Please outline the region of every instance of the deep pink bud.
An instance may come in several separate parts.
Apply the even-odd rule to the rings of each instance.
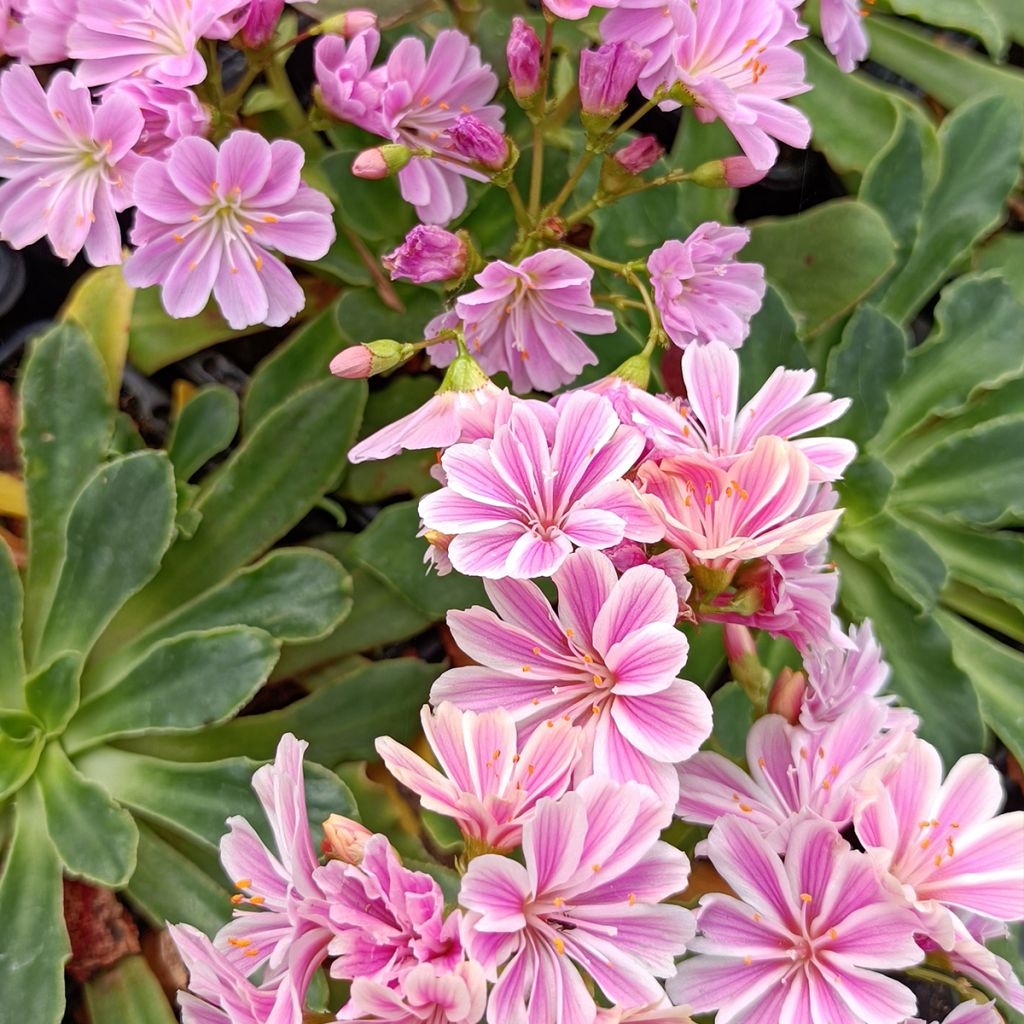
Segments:
[[[804,696],[808,683],[806,675],[801,671],[795,671],[787,667],[783,667],[774,682],[767,701],[767,713],[782,715],[791,724],[796,724],[799,719]]]
[[[242,41],[245,47],[251,49],[260,49],[271,41],[284,7],[284,0],[253,0],[249,7],[241,32]]]
[[[734,188],[740,188],[755,184],[764,179],[769,171],[756,169],[748,158],[740,156],[725,157],[722,162],[724,166],[724,176],[728,186]]]
[[[465,157],[494,170],[498,170],[504,167],[509,157],[509,145],[502,133],[471,114],[465,114],[458,117],[447,133],[456,151]]]
[[[465,272],[467,260],[467,245],[459,236],[440,227],[431,225],[419,225],[410,231],[401,245],[383,258],[383,264],[393,279],[405,278],[417,284],[449,280],[461,277]]]
[[[618,150],[614,155],[614,159],[630,174],[637,175],[649,169],[664,153],[664,149],[653,135],[636,136],[628,145]]]
[[[727,659],[731,663],[737,663],[746,657],[752,655],[756,657],[757,651],[750,629],[742,625],[731,623],[726,623],[723,628],[723,641]]]
[[[323,852],[329,856],[352,865],[357,865],[362,862],[366,843],[374,834],[363,825],[341,815],[331,814],[322,826],[325,836],[322,846]]]
[[[625,104],[627,96],[637,81],[638,75],[650,57],[650,52],[631,41],[607,43],[595,49],[583,51],[580,56],[579,85],[581,107],[585,114],[602,118],[611,118],[618,114]]]
[[[352,174],[360,178],[374,180],[385,178],[396,173],[409,163],[412,154],[408,147],[398,144],[386,144],[381,146],[368,149],[358,154],[352,165]]]
[[[540,39],[534,29],[522,18],[516,17],[513,22],[506,49],[507,60],[510,76],[510,88],[518,100],[525,100],[532,98],[539,90],[542,47]]]

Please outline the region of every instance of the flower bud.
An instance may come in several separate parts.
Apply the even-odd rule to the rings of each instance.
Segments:
[[[438,394],[450,392],[471,392],[488,385],[492,385],[490,379],[473,357],[465,351],[460,351],[449,365],[442,382],[438,390]]]
[[[784,666],[773,683],[767,702],[767,713],[781,715],[791,724],[796,724],[799,719],[808,682],[805,672],[796,671]]]
[[[635,138],[627,145],[619,149],[614,155],[614,160],[620,164],[622,168],[631,175],[638,175],[649,169],[665,152],[654,135],[643,135]]]
[[[362,379],[392,370],[409,359],[416,351],[415,346],[387,339],[383,339],[366,344],[351,346],[340,351],[330,362],[330,372],[336,376],[352,379]]]
[[[760,663],[753,637],[749,629],[745,626],[734,623],[726,623],[723,628],[723,641],[728,662],[734,679],[741,687],[756,707],[762,706],[767,685],[767,673]]]
[[[515,17],[506,47],[506,54],[510,77],[510,89],[519,103],[524,107],[531,106],[540,88],[540,73],[542,49],[540,38],[532,27],[521,18]]]
[[[471,114],[465,114],[458,117],[447,133],[455,149],[459,154],[492,170],[500,170],[507,164],[510,152],[508,141],[500,131]]]
[[[757,170],[747,158],[736,156],[708,162],[697,167],[689,176],[689,180],[704,187],[713,188],[740,188],[760,182],[767,174],[767,170]]]
[[[362,862],[366,843],[374,833],[359,823],[340,815],[332,814],[323,824],[324,838],[322,849],[328,856],[352,865],[357,865]]]
[[[639,353],[628,358],[616,369],[612,372],[612,376],[623,379],[637,387],[646,390],[650,381],[651,371],[649,354]]]
[[[583,124],[592,135],[605,131],[624,107],[628,94],[636,83],[639,74],[651,53],[631,41],[607,43],[595,49],[583,51],[580,56],[579,90]]]
[[[284,7],[284,0],[254,0],[249,6],[241,31],[241,40],[246,49],[259,49],[267,45],[272,39]]]
[[[403,144],[385,144],[359,153],[352,164],[352,172],[354,176],[365,179],[374,180],[382,179],[396,174],[408,164],[412,158],[412,151]]]
[[[383,258],[382,262],[393,280],[403,278],[417,284],[451,280],[461,278],[466,271],[468,250],[466,242],[458,235],[434,225],[419,225],[410,231],[401,245]]]
[[[347,39],[353,38],[361,32],[377,27],[377,17],[372,11],[356,9],[340,13],[324,19],[317,28],[317,34],[326,35],[339,35]]]

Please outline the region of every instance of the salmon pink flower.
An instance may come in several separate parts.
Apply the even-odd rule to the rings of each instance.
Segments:
[[[484,1012],[487,999],[486,981],[481,966],[471,961],[458,964],[452,971],[438,971],[428,964],[422,964],[412,969],[403,981],[399,991],[365,978],[357,978],[352,982],[350,1002],[340,1011],[337,1019],[364,1024],[478,1024]]]
[[[647,264],[663,326],[673,343],[682,348],[717,340],[737,349],[749,334],[750,319],[760,309],[765,293],[764,269],[760,264],[736,262],[735,255],[750,240],[748,229],[722,226],[714,221],[699,226],[685,241],[670,240],[651,253]]]
[[[960,758],[943,783],[941,758],[933,746],[919,739],[913,743],[902,762],[890,772],[879,771],[862,787],[864,795],[854,820],[858,836],[891,889],[918,913],[924,928],[919,928],[946,948],[952,944],[955,934],[954,909],[976,913],[1001,921],[1024,920],[1024,874],[1020,871],[1024,849],[1024,811],[998,815],[1004,796],[1000,775],[981,753]]]
[[[549,249],[535,254],[514,265],[497,259],[473,278],[480,287],[459,297],[455,310],[465,323],[468,344],[488,374],[504,371],[510,375],[514,391],[534,389],[551,392],[574,379],[584,367],[597,361],[578,334],[607,334],[616,331],[613,313],[595,308],[591,294],[592,268],[574,254]]]
[[[398,782],[419,795],[424,808],[455,819],[470,844],[498,852],[512,850],[520,844],[523,825],[541,798],[561,796],[569,787],[573,769],[580,756],[580,730],[559,719],[551,729],[539,727],[520,745],[513,715],[501,708],[479,713],[461,710],[446,701],[432,714],[428,705],[421,710],[423,733],[443,770],[442,774],[406,747],[387,737],[376,739],[376,750]]]
[[[678,785],[674,764],[691,756],[711,732],[711,706],[700,687],[677,677],[686,661],[689,643],[675,627],[679,606],[675,586],[665,573],[647,564],[629,569],[619,578],[607,556],[583,549],[568,557],[553,579],[559,599],[557,615],[535,583],[510,580],[486,583],[487,593],[498,614],[480,607],[448,613],[448,624],[457,643],[479,666],[453,668],[442,675],[431,690],[432,702],[448,701],[480,712],[505,706],[527,735],[533,728],[554,729],[556,719],[566,719],[584,729],[585,755],[578,772],[595,772],[623,782],[633,778],[651,787],[669,806],[676,800]]]
[[[420,500],[420,514],[426,529],[455,536],[447,550],[453,567],[461,573],[494,579],[506,577],[526,579],[553,574],[575,547],[608,548],[628,538],[653,542],[661,536],[661,528],[632,484],[622,478],[632,467],[644,444],[639,432],[621,425],[609,402],[600,396],[578,391],[559,404],[551,435],[551,420],[520,401],[513,405],[507,422],[496,429],[493,440],[452,446],[442,455],[441,464],[448,485]]]
[[[204,308],[212,291],[230,327],[239,329],[259,322],[280,327],[304,307],[304,293],[283,263],[268,251],[272,248],[291,256],[314,261],[324,255],[336,235],[328,198],[299,181],[304,156],[298,144],[280,139],[271,143],[255,133],[237,130],[223,142],[219,151],[207,140],[189,136],[176,143],[165,161],[149,160],[140,171],[134,188],[138,213],[131,237],[138,248],[124,268],[127,281],[138,288],[160,283],[164,307],[172,317],[193,317]]]
[[[204,81],[208,69],[197,48],[200,38],[217,33],[219,20],[244,4],[245,0],[127,0],[90,0],[79,5],[68,35],[68,55],[79,62],[76,72],[87,85],[100,85],[144,74],[167,85],[188,86]]]
[[[863,18],[866,13],[859,0],[822,0],[820,14],[822,36],[827,47],[835,57],[840,68],[845,72],[852,72],[860,61],[864,60],[869,51],[869,40],[863,25]]]
[[[462,881],[460,901],[467,909],[463,932],[469,954],[493,979],[504,963],[490,996],[488,1021],[530,1024],[595,1024],[598,1011],[578,969],[583,969],[609,999],[627,1006],[644,1006],[664,998],[657,980],[673,974],[676,959],[693,934],[693,917],[687,909],[658,903],[686,887],[689,866],[685,855],[657,838],[670,818],[654,793],[633,781],[622,785],[593,776],[559,800],[543,799],[522,833],[525,865],[492,853],[473,859]]]
[[[868,857],[853,851],[828,822],[806,821],[794,828],[784,863],[750,822],[729,816],[716,823],[706,844],[713,864],[737,895],[713,894],[703,897],[698,915],[700,934],[691,945],[700,955],[684,961],[668,986],[671,997],[700,1014],[717,1008],[719,1020],[742,1024],[777,1021],[793,1024],[861,1024],[901,1024],[917,1007],[912,991],[878,971],[909,967],[924,958],[914,939],[915,918],[888,898],[875,878]]]
[[[18,250],[46,236],[56,255],[69,262],[84,248],[88,259],[95,267],[121,263],[122,242],[116,214],[132,204],[133,177],[140,161],[133,151],[143,128],[143,118],[128,97],[108,97],[95,106],[83,81],[64,69],[54,74],[45,93],[31,68],[15,64],[0,73],[0,176],[10,179],[0,187],[0,238]]]
[[[586,122],[589,117],[599,130],[620,113],[624,107],[629,93],[636,84],[639,72],[650,56],[649,52],[630,41],[619,43],[607,43],[597,48],[583,50],[580,55],[579,82],[580,105]]]

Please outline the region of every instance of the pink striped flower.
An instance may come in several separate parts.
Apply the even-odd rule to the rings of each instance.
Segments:
[[[369,1024],[377,1022],[392,1024],[478,1024],[485,1010],[487,995],[486,981],[481,966],[473,962],[463,962],[450,971],[439,971],[428,964],[421,964],[410,971],[403,981],[399,991],[365,978],[356,978],[352,983],[350,1000],[337,1016],[338,1020]]]
[[[693,1024],[687,1007],[673,1007],[666,1000],[660,1003],[633,1009],[625,1009],[621,1007],[613,1007],[609,1009],[599,1009],[595,1024]]]
[[[746,751],[749,774],[721,755],[703,750],[679,766],[679,796],[675,812],[686,821],[710,825],[724,817],[733,816],[750,821],[776,850],[783,851],[791,831],[801,818],[809,816],[826,820],[841,830],[853,820],[857,799],[857,788],[873,770],[889,765],[903,753],[912,736],[903,729],[886,730],[888,708],[866,698],[848,708],[842,718],[814,732],[774,714],[760,717],[747,734]]]
[[[657,838],[669,819],[662,803],[645,786],[592,777],[558,800],[543,799],[523,833],[524,866],[506,857],[490,854],[473,859],[461,883],[460,902],[468,908],[463,931],[469,954],[497,981],[491,992],[488,1021],[530,1024],[596,1024],[598,1010],[579,972],[581,967],[609,999],[627,1006],[644,1006],[664,998],[657,979],[669,976],[693,933],[693,917],[685,908],[658,904],[686,886],[689,868],[685,855]]]
[[[679,792],[674,764],[691,756],[711,732],[711,707],[700,687],[677,677],[688,657],[688,640],[674,628],[678,613],[678,597],[672,581],[661,571],[645,564],[628,570],[619,579],[608,557],[583,549],[568,557],[553,579],[559,598],[557,615],[535,583],[509,580],[486,583],[487,593],[498,614],[480,607],[448,613],[448,624],[457,643],[479,666],[454,668],[443,674],[434,685],[430,698],[436,703],[449,699],[461,707],[481,712],[505,706],[524,731],[553,728],[560,717],[584,728],[585,755],[577,774],[595,772],[621,782],[635,779],[652,788],[671,807]]]
[[[514,391],[540,390],[552,392],[575,379],[584,366],[596,364],[596,358],[578,335],[612,333],[616,330],[614,317],[609,311],[596,308],[591,294],[592,268],[576,255],[558,250],[546,250],[527,257],[516,266],[501,260],[493,261],[473,279],[480,287],[459,297],[454,309],[465,324],[467,342],[488,375],[503,371],[509,374]]]
[[[585,18],[590,13],[592,8],[610,8],[615,6],[619,0],[543,0],[543,5],[556,16],[568,20],[579,20]]]
[[[116,81],[102,91],[102,96],[124,95],[132,101],[143,117],[143,128],[134,150],[141,156],[162,157],[178,139],[194,135],[206,135],[210,125],[210,113],[191,89],[160,84],[144,77]]]
[[[942,1024],[1003,1024],[1003,1018],[996,1010],[993,1003],[979,1004],[970,999],[968,1002],[962,1003],[945,1017]],[[907,1024],[926,1024],[923,1020],[916,1018],[908,1019]]]
[[[868,858],[852,850],[830,824],[807,820],[793,830],[784,863],[751,823],[729,816],[716,824],[707,843],[712,863],[737,895],[712,894],[702,898],[697,920],[701,935],[690,945],[700,954],[683,962],[668,987],[671,997],[699,1014],[718,1009],[717,1020],[745,1024],[775,1021],[791,1024],[901,1024],[917,1007],[912,991],[878,971],[912,966],[924,956],[914,940],[915,917],[889,899],[875,878]]]
[[[916,739],[898,767],[865,783],[855,822],[858,836],[894,894],[917,912],[926,933],[946,948],[954,941],[956,921],[952,910],[972,912],[1002,921],[1024,920],[1024,875],[1021,870],[1024,853],[1024,811],[998,815],[1004,796],[999,773],[981,753],[961,757],[943,783],[941,757],[930,743]]]
[[[45,236],[57,256],[69,262],[83,249],[95,267],[121,263],[122,242],[116,214],[132,204],[133,177],[140,162],[133,149],[143,128],[143,117],[127,97],[108,97],[95,106],[83,81],[64,69],[53,75],[45,94],[31,68],[15,64],[0,73],[0,176],[10,179],[0,187],[0,238],[18,250]]]
[[[845,72],[852,72],[858,63],[866,58],[869,48],[869,40],[863,25],[863,19],[867,12],[862,6],[860,0],[822,0],[820,14],[822,36],[828,49],[835,57],[840,68]]]
[[[987,917],[960,911],[953,922],[954,936],[951,948],[942,951],[942,956],[948,960],[952,972],[964,975],[980,983],[983,988],[1020,1012],[1024,1012],[1024,987],[1007,960],[995,954],[984,944],[1008,936],[1007,925]],[[924,949],[930,952],[942,948],[932,940],[922,940],[919,935],[918,940]]]
[[[188,86],[201,82],[207,76],[207,67],[197,48],[201,38],[217,33],[220,20],[243,4],[245,0],[124,0],[90,0],[79,5],[68,35],[68,55],[79,62],[77,70],[82,81],[89,85],[99,85],[144,74],[167,85]]]
[[[663,327],[673,343],[681,348],[716,341],[738,349],[749,333],[750,320],[760,309],[765,293],[764,269],[760,264],[738,262],[735,255],[749,242],[750,234],[746,228],[724,227],[714,221],[700,225],[685,241],[670,240],[651,253],[647,265]]]
[[[542,417],[525,403],[514,403],[507,422],[496,430],[492,441],[453,445],[440,459],[447,486],[421,499],[419,511],[425,528],[454,537],[447,550],[452,566],[461,573],[496,579],[506,577],[529,579],[554,573],[574,547],[609,548],[625,538],[655,541],[663,532],[632,484],[623,479],[644,446],[640,433],[621,425],[607,399],[580,391],[559,404],[552,434],[549,417]]]
[[[709,122],[721,118],[757,170],[771,168],[778,157],[777,140],[798,148],[807,148],[811,131],[809,120],[798,110],[780,101],[808,91],[803,58],[789,45],[808,34],[792,10],[778,0],[745,0],[741,12],[732,0],[703,0],[694,8],[684,3],[678,13],[683,27],[675,41],[676,77],[695,104],[694,111],[700,121]]]
[[[370,28],[358,34],[349,42],[337,35],[326,35],[317,42],[314,54],[314,66],[319,98],[325,108],[338,119],[352,123],[377,135],[386,135],[382,114],[382,96],[387,83],[386,67],[372,68],[380,45],[380,35],[376,29]]]
[[[165,161],[149,160],[139,172],[134,191],[138,212],[131,237],[138,249],[125,265],[125,278],[137,288],[161,284],[163,305],[171,317],[191,317],[201,312],[212,292],[230,326],[239,329],[259,322],[280,327],[304,307],[304,293],[286,267],[269,249],[310,261],[324,256],[336,234],[329,200],[299,180],[304,156],[298,144],[280,139],[271,143],[252,131],[235,131],[217,148],[207,140],[189,136],[176,143]]]
[[[560,797],[569,788],[574,768],[580,756],[580,730],[559,719],[552,728],[538,727],[520,745],[514,716],[502,708],[480,712],[460,711],[454,704],[444,702],[432,713],[428,705],[420,713],[424,734],[444,774],[389,736],[376,739],[376,749],[391,774],[403,785],[420,796],[423,808],[455,819],[472,849],[484,848],[497,852],[512,850],[520,844],[523,826],[542,797]]]
[[[843,511],[834,509],[801,514],[809,496],[810,462],[796,446],[773,435],[758,437],[751,450],[734,459],[727,472],[703,455],[684,455],[643,464],[637,473],[640,486],[664,524],[666,541],[685,552],[690,563],[719,573],[726,584],[743,561],[808,551],[829,535]]]

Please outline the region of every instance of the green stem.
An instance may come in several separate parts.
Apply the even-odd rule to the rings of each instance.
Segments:
[[[953,989],[961,995],[982,1003],[987,1001],[987,997],[981,992],[973,987],[966,977],[953,977],[937,969],[926,966],[909,967],[903,972],[909,976],[924,981],[942,984]]]
[[[680,169],[668,173],[657,178],[642,182],[615,194],[599,193],[571,213],[566,219],[566,226],[570,227],[583,220],[596,210],[613,204],[624,198],[655,188],[688,181],[691,173]]]
[[[520,191],[513,181],[504,187],[513,207],[518,225],[522,228],[528,228],[530,224],[529,214]]]
[[[341,230],[368,270],[374,283],[375,289],[384,304],[394,311],[401,313],[406,312],[406,307],[395,290],[391,282],[383,272],[376,258],[367,247],[360,236],[345,224],[340,224]]]
[[[557,215],[565,203],[571,196],[586,170],[598,154],[595,150],[587,149],[581,157],[573,171],[554,200],[545,208],[544,214],[549,217]]]

